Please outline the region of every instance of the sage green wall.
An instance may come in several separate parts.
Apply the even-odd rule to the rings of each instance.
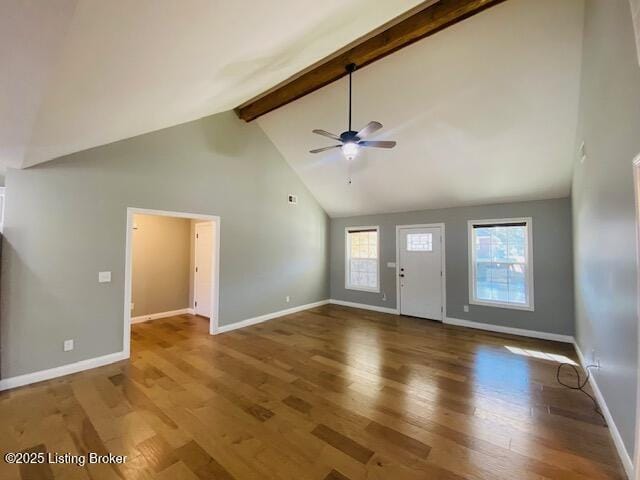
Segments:
[[[483,323],[573,336],[574,329],[571,222],[571,212],[569,198],[493,205],[442,209],[331,219],[331,298],[340,300],[392,308],[396,308],[396,269],[387,267],[387,262],[396,262],[396,225],[445,223],[447,316]],[[469,305],[469,313],[464,311],[464,306],[469,304],[468,281],[468,220],[496,219],[514,217],[532,217],[535,312],[474,305]],[[380,225],[381,259],[381,292],[377,293],[349,290],[345,289],[345,227],[366,225]]]
[[[165,216],[134,214],[134,230],[132,236],[132,302],[134,306],[131,316],[140,316],[190,308],[191,248],[191,219]]]
[[[576,320],[577,343],[589,363],[594,349],[602,368],[593,372],[629,454],[633,455],[636,406],[638,347],[636,260],[636,226],[632,161],[640,152],[640,70],[636,51],[629,0],[587,0],[585,14],[581,93],[577,147],[584,140],[587,157],[584,162],[576,161],[572,190],[574,233]]]
[[[217,215],[221,216],[220,325],[226,325],[252,317],[328,298],[328,217],[256,123],[241,122],[232,111],[74,154],[25,170],[9,170],[7,177],[8,196],[2,261],[0,342],[2,379],[120,351],[123,335],[126,207],[134,207]],[[112,283],[97,283],[98,271],[112,270]],[[75,338],[75,351],[63,352],[63,339]],[[287,193],[299,195],[297,207],[287,204]]]

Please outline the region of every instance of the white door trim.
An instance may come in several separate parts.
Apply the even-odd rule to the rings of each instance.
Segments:
[[[3,231],[4,220],[4,216],[6,201],[6,187],[2,186],[1,188],[0,186],[0,233],[4,232]]]
[[[125,264],[124,309],[123,348],[124,358],[130,358],[131,312],[130,308],[132,295],[132,245],[133,215],[138,214],[174,217],[210,221],[214,222],[213,236],[214,240],[213,263],[212,273],[213,279],[211,310],[209,330],[210,335],[218,333],[219,327],[219,287],[220,247],[220,216],[190,213],[127,207],[126,212]]]
[[[442,303],[443,310],[442,315],[442,321],[447,318],[446,289],[446,252],[445,223],[434,223],[430,224],[396,225],[396,305],[398,314],[401,314],[401,301],[399,275],[400,261],[400,229],[419,228],[440,228],[442,240],[441,245],[441,263],[442,275],[441,279]]]
[[[638,322],[638,351],[640,351],[640,153],[633,161],[634,195],[636,214],[636,255],[637,287],[638,291],[636,308],[637,310],[636,315]],[[628,452],[633,455],[633,460],[636,480],[640,480],[640,362],[638,362],[638,376],[636,418],[635,452]]]

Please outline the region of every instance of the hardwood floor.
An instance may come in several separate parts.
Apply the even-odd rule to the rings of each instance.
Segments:
[[[556,359],[536,352],[576,358],[572,346],[448,326],[434,322],[328,305],[213,337],[207,334],[208,321],[187,315],[135,325],[132,330],[132,358],[128,361],[0,394],[0,452],[109,453],[128,456],[122,465],[95,464],[82,467],[66,464],[11,465],[0,461],[0,479],[9,479],[310,479],[597,479],[624,478],[609,432],[585,395],[559,387],[555,382]]]

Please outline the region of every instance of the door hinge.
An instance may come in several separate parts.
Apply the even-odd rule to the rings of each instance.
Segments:
[[[194,306],[197,307],[198,303],[197,301],[193,302],[195,303]]]
[[[441,278],[443,276],[443,272],[441,269]]]
[[[199,234],[196,234],[196,239],[200,238],[199,237]]]
[[[198,271],[198,267],[196,267],[195,270],[196,274]]]

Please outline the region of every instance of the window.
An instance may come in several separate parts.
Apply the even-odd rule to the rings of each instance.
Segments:
[[[533,275],[531,261],[531,218],[511,219],[469,222],[470,296],[469,303],[474,304],[529,310],[533,310]]]
[[[379,292],[379,231],[378,227],[352,227],[346,229],[346,288],[349,289]]]
[[[432,240],[432,233],[420,234],[411,233],[407,235],[407,251],[433,251]]]

